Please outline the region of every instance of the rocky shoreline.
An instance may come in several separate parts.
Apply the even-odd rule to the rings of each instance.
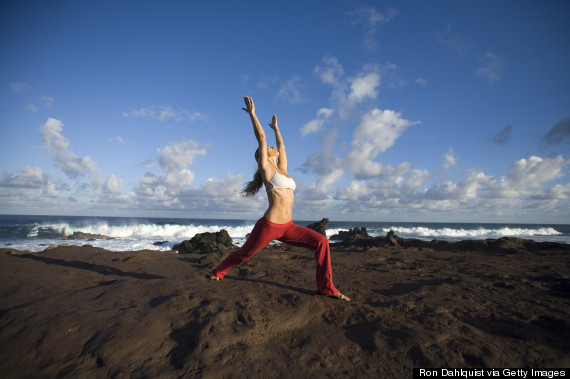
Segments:
[[[347,303],[315,295],[315,263],[311,251],[280,244],[265,248],[217,283],[208,279],[206,274],[231,251],[224,234],[204,236],[213,249],[208,253],[199,238],[186,242],[187,253],[171,251],[142,251],[112,252],[90,246],[62,246],[36,253],[0,248],[0,295],[3,299],[0,314],[0,370],[6,378],[37,377],[266,377],[411,377],[414,367],[496,368],[501,367],[552,368],[570,366],[570,245],[511,238],[452,242],[403,239],[392,233],[382,237],[370,237],[359,227],[331,246],[334,283],[353,300]]]

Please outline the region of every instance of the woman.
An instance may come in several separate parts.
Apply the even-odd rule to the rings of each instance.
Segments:
[[[245,197],[253,197],[264,184],[266,188],[269,206],[263,217],[258,220],[248,239],[240,249],[234,251],[217,267],[210,274],[210,280],[221,280],[230,269],[246,261],[272,241],[277,240],[295,246],[308,248],[314,250],[317,267],[316,271],[317,293],[347,301],[351,301],[348,297],[340,293],[333,284],[329,244],[327,238],[313,230],[294,224],[292,218],[292,210],[294,199],[295,182],[287,173],[287,159],[284,143],[278,128],[275,114],[269,127],[274,130],[277,148],[268,146],[264,131],[256,116],[253,100],[246,95],[245,99],[246,108],[242,109],[249,114],[252,122],[255,135],[259,145],[255,158],[258,163],[258,169],[252,181],[246,183],[242,193]]]

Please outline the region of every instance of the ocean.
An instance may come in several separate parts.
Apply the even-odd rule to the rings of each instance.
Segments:
[[[0,247],[39,252],[44,250],[49,246],[55,246],[66,243],[76,245],[88,244],[112,251],[161,250],[171,250],[174,245],[192,237],[198,233],[227,230],[237,246],[243,245],[246,236],[254,226],[256,220],[192,219],[168,218],[136,218],[108,217],[0,215]],[[351,222],[331,220],[327,232],[329,238],[340,231],[358,227],[365,227],[371,236],[382,236],[392,229],[399,237],[426,240],[434,239],[452,241],[475,239],[499,238],[509,236],[542,241],[560,242],[570,244],[570,225],[542,224],[449,223],[385,222]],[[90,241],[80,240],[66,240],[62,238],[77,231],[108,236],[115,239]],[[298,224],[304,226],[317,221],[294,221]]]

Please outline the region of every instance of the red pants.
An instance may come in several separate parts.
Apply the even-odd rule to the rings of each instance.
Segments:
[[[334,295],[340,292],[335,287],[332,280],[332,272],[329,243],[327,238],[314,230],[294,224],[293,221],[283,224],[276,224],[263,217],[257,221],[248,239],[240,249],[234,251],[217,267],[212,271],[211,275],[223,278],[230,269],[246,261],[271,242],[275,240],[291,245],[311,249],[315,251],[315,257],[317,265],[316,274],[317,291],[323,295]]]

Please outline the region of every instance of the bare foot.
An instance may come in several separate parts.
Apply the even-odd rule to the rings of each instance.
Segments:
[[[350,301],[350,298],[346,296],[339,292],[338,294],[333,295],[328,296],[334,298],[341,300],[348,301],[346,302]]]
[[[214,275],[211,275],[209,276],[210,280],[220,281],[222,279]]]

